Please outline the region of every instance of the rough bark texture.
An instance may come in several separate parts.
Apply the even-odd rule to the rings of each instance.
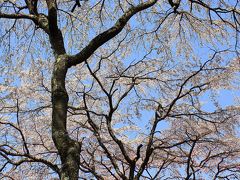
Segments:
[[[67,55],[61,55],[57,57],[55,62],[54,67],[52,78],[52,103],[53,107],[52,118],[52,135],[55,145],[58,150],[62,163],[62,167],[60,175],[62,180],[78,180],[79,163],[80,149],[80,144],[70,138],[67,132],[66,126],[67,120],[67,115],[68,95],[65,86],[65,79],[67,71]]]
[[[61,167],[60,178],[62,180],[77,180],[78,176],[80,160],[80,153],[81,149],[80,147],[80,143],[71,139],[68,134],[67,129],[67,119],[68,99],[68,94],[65,87],[65,80],[68,68],[68,57],[65,50],[64,45],[63,37],[61,31],[58,27],[57,22],[57,9],[55,1],[51,0],[47,1],[48,11],[48,33],[51,45],[55,55],[56,60],[55,60],[52,77],[52,104],[53,108],[52,117],[52,137],[56,147],[59,153],[62,165]]]

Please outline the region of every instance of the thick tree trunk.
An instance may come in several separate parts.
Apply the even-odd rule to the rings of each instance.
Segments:
[[[65,86],[65,79],[67,71],[67,55],[61,55],[57,57],[55,62],[52,77],[52,104],[53,108],[52,115],[52,135],[55,145],[58,150],[61,160],[62,164],[61,173],[61,180],[78,180],[78,175],[80,159],[80,150],[81,148],[79,143],[71,139],[68,134],[66,126],[67,124],[67,115],[68,95]]]

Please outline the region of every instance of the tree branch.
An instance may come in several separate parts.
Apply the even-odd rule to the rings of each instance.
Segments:
[[[26,19],[33,20],[35,23],[37,21],[37,17],[35,15],[21,14],[23,13],[15,14],[11,14],[1,13],[0,11],[0,18],[13,19]]]
[[[77,54],[69,57],[69,68],[72,66],[74,66],[81,63],[85,61],[102,45],[114,37],[121,32],[124,27],[131,17],[137,13],[146,9],[154,5],[157,1],[158,0],[150,0],[146,2],[145,2],[131,8],[121,16],[115,24],[115,25],[110,28],[102,33],[98,35],[90,41],[88,45],[81,51]]]

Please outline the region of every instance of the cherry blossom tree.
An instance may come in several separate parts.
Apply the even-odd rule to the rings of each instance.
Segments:
[[[239,84],[240,61],[239,54],[240,2],[236,0],[115,0],[111,1],[105,0],[0,0],[1,71],[0,86],[1,90],[0,97],[0,177],[4,179],[59,179],[63,180],[90,179],[186,179],[240,179],[240,152],[239,119],[240,111]],[[223,93],[228,102],[223,103]]]

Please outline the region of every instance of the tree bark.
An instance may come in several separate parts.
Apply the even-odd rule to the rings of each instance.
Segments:
[[[56,59],[54,66],[52,77],[52,103],[53,107],[52,116],[52,136],[53,140],[61,158],[62,166],[60,174],[60,180],[78,180],[78,175],[80,160],[80,154],[81,148],[80,143],[71,139],[68,134],[66,126],[67,126],[67,116],[68,98],[68,94],[65,87],[65,81],[67,70],[67,55],[58,55]]]

